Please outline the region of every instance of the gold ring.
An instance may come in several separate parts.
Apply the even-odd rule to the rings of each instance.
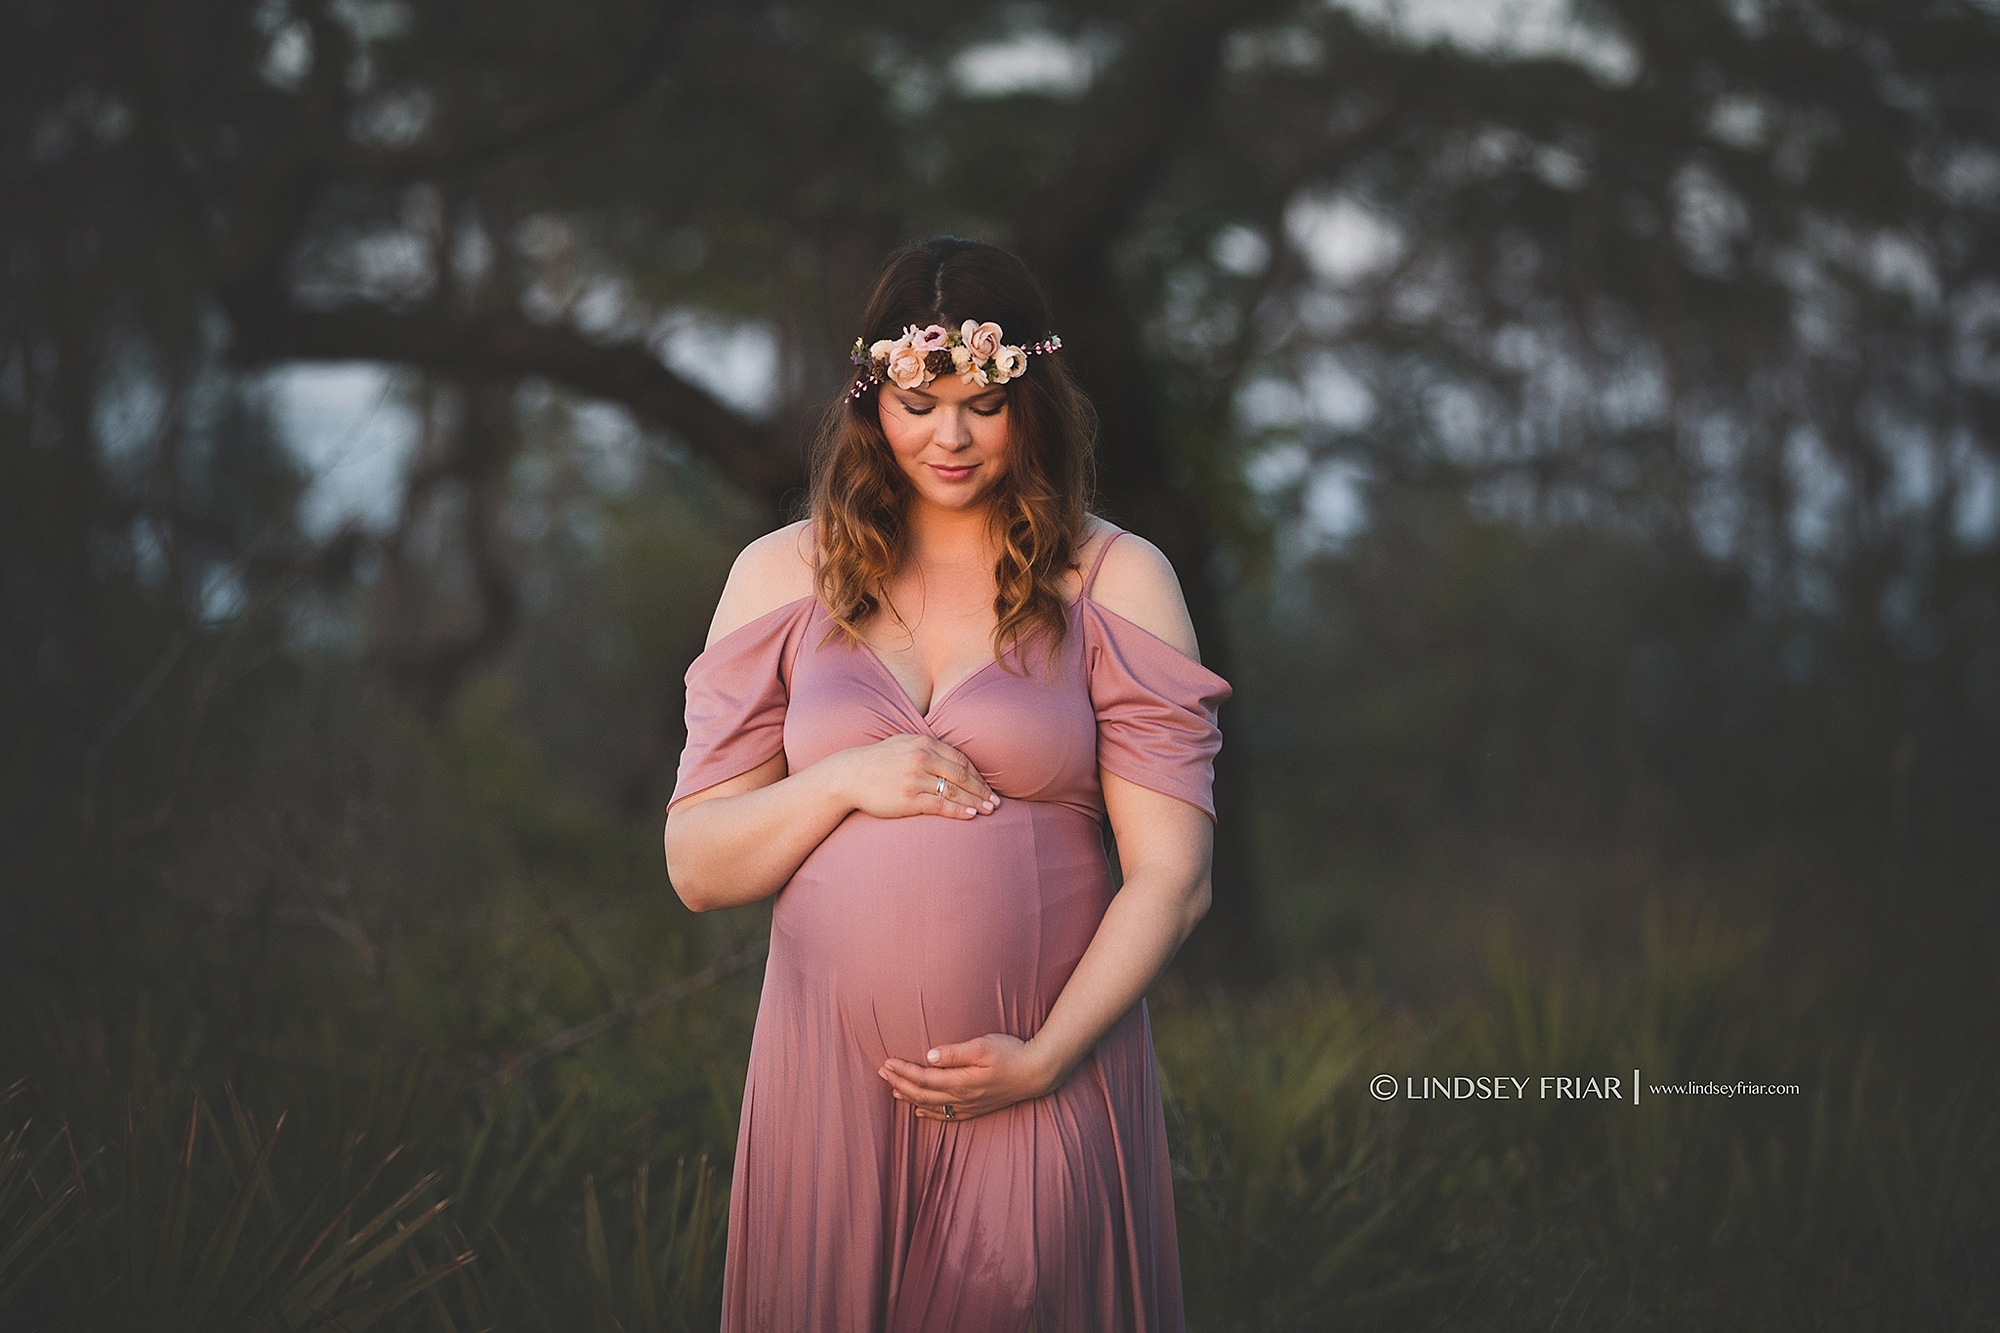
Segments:
[[[945,1104],[942,1109],[942,1118],[947,1121],[953,1120],[955,1116],[955,1111],[952,1104]]]

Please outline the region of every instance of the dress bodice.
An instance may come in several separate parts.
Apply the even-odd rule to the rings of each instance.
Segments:
[[[1054,801],[1093,811],[1097,803],[1096,721],[1087,692],[1072,685],[1081,678],[1085,658],[1075,628],[1076,606],[1070,608],[1071,629],[1052,664],[1039,644],[1029,653],[1010,651],[1005,661],[991,660],[937,696],[928,715],[922,714],[871,648],[839,633],[815,598],[810,600],[800,660],[794,665],[783,745],[791,765],[806,767],[841,749],[877,742],[897,733],[927,734],[961,751],[993,789],[1006,799]]]
[[[1058,803],[1102,818],[1099,768],[1195,805],[1213,818],[1212,771],[1221,740],[1216,711],[1232,692],[1227,682],[1165,641],[1095,602],[1088,593],[1092,577],[1068,606],[1068,631],[1053,654],[1045,636],[1031,637],[944,690],[923,714],[873,650],[841,633],[815,595],[803,597],[752,620],[709,646],[687,670],[687,740],[673,797],[675,801],[757,767],[782,750],[795,773],[837,751],[903,733],[933,736],[964,753],[994,790],[1006,799]]]

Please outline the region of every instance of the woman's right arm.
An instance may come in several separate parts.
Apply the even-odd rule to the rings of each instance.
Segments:
[[[962,753],[932,738],[901,734],[874,744],[839,751],[794,774],[782,752],[754,769],[676,801],[667,813],[664,842],[669,877],[681,899],[695,912],[750,904],[777,892],[825,837],[855,810],[885,818],[930,814],[969,819],[996,808],[999,800]],[[710,644],[750,621],[811,591],[811,569],[799,550],[799,524],[753,542],[736,561],[710,631]]]
[[[694,912],[761,901],[782,887],[814,848],[855,808],[830,779],[835,775],[827,760],[789,777],[783,752],[754,769],[675,803],[668,811],[664,839],[668,873],[675,890]]]

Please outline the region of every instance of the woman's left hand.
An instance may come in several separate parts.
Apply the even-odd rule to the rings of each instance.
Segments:
[[[992,1113],[1051,1092],[1061,1081],[1031,1044],[1006,1034],[992,1034],[961,1043],[940,1045],[927,1052],[924,1065],[891,1057],[878,1072],[890,1085],[897,1100],[911,1104],[918,1117],[961,1121]]]

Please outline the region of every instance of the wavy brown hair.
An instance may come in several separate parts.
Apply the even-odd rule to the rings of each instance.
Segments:
[[[988,495],[990,531],[997,545],[994,650],[1004,669],[1006,649],[1046,634],[1052,657],[1067,632],[1067,608],[1059,582],[1076,566],[1089,508],[1096,415],[1059,352],[1033,357],[1026,373],[1005,384],[1009,424],[1007,467]],[[831,407],[811,455],[810,513],[820,552],[816,589],[835,626],[857,641],[859,625],[884,604],[883,588],[907,552],[907,510],[913,489],[898,465],[880,424],[879,385]],[[1049,336],[1050,314],[1045,293],[1021,260],[996,246],[952,237],[938,237],[904,246],[889,256],[867,303],[860,332],[864,344],[899,336],[907,325],[955,327],[967,319],[999,323],[1010,342],[1023,344]]]

